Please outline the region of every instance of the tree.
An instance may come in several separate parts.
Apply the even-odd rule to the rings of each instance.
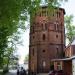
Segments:
[[[66,39],[70,40],[69,41],[70,44],[72,42],[74,37],[75,37],[75,26],[73,24],[73,15],[69,15],[71,16],[65,16],[65,20],[66,32]]]
[[[15,33],[17,32],[18,28],[24,29],[25,28],[25,24],[24,26],[26,19],[27,21],[27,15],[30,14],[28,15],[33,14],[34,14],[36,8],[37,9],[38,9],[40,5],[40,2],[43,0],[2,0],[4,1],[0,0],[0,67],[2,64],[5,50],[8,48],[8,40],[10,37],[11,36]],[[60,1],[65,1],[63,0],[45,0],[46,4],[47,2],[50,7],[52,6],[56,6],[60,4]]]
[[[25,57],[25,61],[29,61],[29,55],[26,55]]]
[[[19,31],[17,34],[17,32],[15,33],[11,36],[10,37],[8,40],[8,44],[9,44],[4,53],[3,64],[4,66],[4,64],[7,65],[7,69],[9,65],[11,60],[11,57],[15,56],[14,53],[17,48],[16,46],[19,45],[21,45],[20,35]],[[5,62],[6,61],[8,62]]]

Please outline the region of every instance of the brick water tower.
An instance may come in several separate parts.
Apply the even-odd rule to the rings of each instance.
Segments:
[[[29,70],[30,74],[32,72],[40,73],[49,72],[51,68],[52,63],[51,60],[52,59],[58,58],[62,58],[63,57],[63,53],[65,46],[65,37],[64,22],[64,16],[65,12],[64,9],[60,8],[53,8],[53,10],[48,10],[50,9],[46,6],[41,6],[43,7],[40,7],[39,11],[38,9],[34,16],[34,18],[32,18],[32,22],[30,28],[30,39],[29,54]]]

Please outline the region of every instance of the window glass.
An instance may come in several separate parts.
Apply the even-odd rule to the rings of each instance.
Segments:
[[[43,35],[43,38],[41,39],[45,40],[46,37],[44,33]]]

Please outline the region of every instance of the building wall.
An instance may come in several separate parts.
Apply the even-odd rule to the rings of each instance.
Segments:
[[[69,57],[73,56],[73,50],[71,45],[69,46],[65,49],[65,57]]]
[[[72,75],[72,61],[71,60],[69,61],[65,61],[64,64],[63,69],[66,74],[67,75]]]
[[[56,71],[60,70],[64,70],[62,71],[66,74],[64,75],[72,75],[72,60],[62,60],[58,61],[54,61],[54,70],[58,70]]]
[[[75,55],[75,45],[72,45],[72,53],[74,57]]]
[[[75,55],[75,45],[71,45],[67,46],[67,48],[65,50],[65,57],[71,57]]]
[[[63,41],[65,41],[64,32],[64,9],[61,9],[61,8],[57,10],[58,9],[54,9],[54,10],[51,14],[48,10],[47,7],[42,8],[44,7],[40,8],[38,13],[38,10],[36,14],[37,15],[35,15],[33,20],[32,21],[30,29],[30,40],[29,55],[29,67],[30,71],[36,72],[40,73],[38,72],[49,72],[51,64],[51,59],[58,58],[62,58],[63,56],[63,51],[65,46],[65,42]]]
[[[73,59],[72,60],[72,75],[75,75],[75,58]]]

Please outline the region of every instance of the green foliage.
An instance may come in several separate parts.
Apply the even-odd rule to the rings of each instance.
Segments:
[[[25,61],[29,61],[29,55],[26,55],[25,57]]]
[[[67,2],[69,0],[45,0],[46,4],[47,2],[49,6],[55,6],[56,7],[61,6],[62,1],[63,2]]]
[[[14,35],[14,33],[16,33],[20,27],[20,29],[23,29],[25,28],[25,22],[28,16],[28,13],[30,16],[30,14],[34,15],[35,11],[39,9],[40,3],[42,0],[0,0],[0,66],[1,66],[3,62],[3,58],[6,52],[4,51],[9,51],[8,47],[9,45],[8,46],[9,42],[8,39],[12,38]],[[60,1],[64,1],[62,0],[45,0],[46,2],[46,4],[47,2],[49,6],[55,6],[59,5]],[[13,47],[15,46],[16,45],[12,42],[15,41],[11,39],[11,42],[14,46],[12,46]],[[19,41],[17,40],[18,38],[17,39],[16,37],[16,41]],[[12,51],[11,54],[13,52],[13,48]],[[10,53],[8,52],[7,52],[8,54]],[[15,36],[17,37],[17,35]],[[11,45],[10,47],[11,48]]]
[[[75,26],[73,24],[73,15],[69,15],[71,16],[65,16],[65,21],[66,29],[67,33],[66,31],[66,37],[69,41],[71,43],[72,42],[74,37],[75,37]]]
[[[18,32],[16,33],[15,33],[11,36],[9,37],[8,42],[9,45],[8,46],[5,50],[4,52],[3,63],[4,67],[6,64],[8,68],[9,63],[10,65],[11,58],[15,58],[12,56],[14,56],[13,52],[14,53],[16,49],[16,45],[21,44],[21,41],[19,41],[20,37],[19,35],[21,34]],[[13,61],[13,63],[14,63],[14,62]]]

